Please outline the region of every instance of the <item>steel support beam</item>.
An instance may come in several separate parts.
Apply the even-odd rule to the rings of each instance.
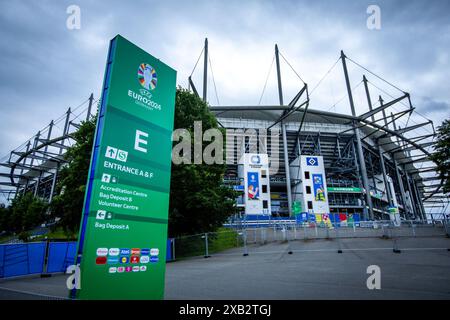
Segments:
[[[93,94],[92,92],[89,98],[89,102],[87,112],[86,119],[84,120],[88,121],[90,118],[92,106],[94,98]]]
[[[289,162],[288,149],[287,138],[286,125],[282,120],[281,126],[283,142],[284,161],[285,165],[286,185],[288,201],[288,208],[289,216],[293,215],[292,214],[292,199],[291,186],[290,171]],[[280,70],[279,53],[278,47],[279,46],[275,45],[275,50],[276,66],[277,74],[278,90],[280,106],[284,105]]]
[[[402,178],[400,172],[398,164],[396,159],[394,158],[396,157],[391,157],[393,158],[393,162],[397,178],[398,183],[400,188],[401,198],[402,198],[403,208],[405,212],[405,217],[407,217],[408,213],[406,202],[406,196]],[[397,131],[396,125],[395,121],[392,121],[393,126],[395,131]]]
[[[399,102],[404,99],[409,95],[407,94],[404,95],[387,103],[382,105],[375,109],[371,110],[368,112],[359,116],[362,119],[367,119],[368,117],[372,117],[377,113],[383,110],[384,110],[390,106],[394,105],[394,104]],[[373,119],[372,121],[374,121]]]
[[[369,120],[365,119],[360,119],[359,117],[346,114],[342,114],[330,112],[311,109],[308,109],[308,113],[313,115],[324,116],[334,118],[350,120],[358,122],[363,122],[392,136],[397,137],[411,145],[415,146],[417,150],[421,151],[425,154],[429,155],[429,152],[416,143],[411,139],[403,136],[388,128],[384,126],[373,123]],[[278,111],[283,111],[290,108],[287,106],[281,106],[276,106],[213,106],[209,107],[213,111],[271,111],[269,110]],[[303,110],[299,110],[299,112],[303,112]]]
[[[388,150],[386,151],[390,153],[395,153],[411,151],[417,149],[413,146],[406,147],[402,146],[399,146],[399,147]],[[424,143],[419,144],[424,148],[426,148],[430,146],[434,145],[434,142],[428,142]]]
[[[431,123],[431,121],[426,122],[408,127],[402,128],[397,130],[398,133],[402,134],[409,131],[414,130],[421,127],[425,126]]]
[[[69,108],[66,113],[66,117],[65,124],[63,132],[63,136],[66,136],[69,130],[69,125],[71,110],[71,108]],[[59,153],[61,156],[63,149],[63,148],[64,147],[60,147]],[[64,140],[65,139],[61,140],[63,146],[64,146]]]
[[[414,163],[424,162],[431,161],[428,156],[426,156],[419,158],[415,159],[405,162],[401,162],[402,166],[403,165]],[[408,158],[400,158],[402,159],[397,159],[399,160],[403,160]]]
[[[404,165],[403,170],[405,173],[405,174],[409,196],[411,203],[412,208],[410,208],[414,211],[412,213],[415,219],[416,217],[417,219],[417,207],[414,199],[412,186],[411,185],[411,180],[409,176],[408,172],[406,169],[406,165],[405,167]]]
[[[417,196],[418,204],[422,215],[422,219],[425,221],[427,220],[426,213],[422,199],[421,194],[419,190],[415,181],[413,179],[412,184],[413,182],[413,187],[415,188]]]
[[[368,83],[367,79],[365,75],[363,75],[363,80],[366,96],[367,102],[368,100],[369,111],[372,112],[373,110],[371,99],[367,83]],[[375,122],[375,119],[374,114],[371,114],[371,118],[372,122]]]
[[[51,189],[49,199],[49,203],[51,203],[53,199],[53,197],[55,190],[56,185],[57,177],[59,170],[60,167],[59,162],[57,166],[53,175]]]
[[[192,80],[191,76],[189,76],[188,80],[191,87],[194,93],[197,97],[200,97],[196,88]]]
[[[358,158],[362,176],[363,184],[365,191],[365,195],[366,203],[369,209],[368,216],[372,221],[374,217],[373,214],[373,209],[372,198],[371,200],[369,185],[367,173],[363,152],[360,134],[359,130],[355,127],[355,133],[357,148]],[[343,51],[341,51],[341,58],[343,66],[344,74],[346,82],[348,96],[352,114],[352,116],[356,117],[356,113],[353,99],[349,77],[346,62],[346,57]],[[357,123],[356,121],[353,121],[353,126],[356,127]]]
[[[393,206],[394,205],[393,198],[391,194],[390,186],[389,182],[387,178],[387,173],[385,165],[384,156],[382,151],[379,145],[377,140],[376,142],[378,151],[378,155],[380,160],[380,164],[382,171],[383,178],[383,182],[385,186],[385,190],[387,197],[389,206]],[[369,90],[367,84],[367,80],[364,74],[363,79],[365,90],[367,101],[370,110],[372,111],[372,104]],[[372,121],[375,121],[374,116],[374,114],[371,115]],[[383,102],[382,99],[380,102],[380,106],[383,106]],[[386,122],[386,119],[383,120]],[[384,110],[384,107],[383,109],[380,110]]]

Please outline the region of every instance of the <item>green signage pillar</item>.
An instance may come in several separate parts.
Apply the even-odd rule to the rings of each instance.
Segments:
[[[164,295],[164,285],[171,164],[171,136],[173,129],[176,80],[176,71],[119,35],[111,40],[105,74],[87,186],[79,236],[77,262],[80,266],[80,288],[71,292],[72,296],[81,299],[162,299]]]

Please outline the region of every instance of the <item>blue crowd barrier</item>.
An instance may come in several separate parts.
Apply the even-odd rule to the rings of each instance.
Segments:
[[[1,245],[0,248],[0,278],[20,276],[31,274],[38,274],[43,272],[45,259],[46,243],[44,242],[40,242],[36,243],[19,244]]]
[[[47,242],[38,242],[34,243],[0,245],[0,278],[4,278],[34,274],[49,273],[56,273],[65,272],[68,266],[74,264],[76,253],[77,242],[49,242],[47,247]],[[167,241],[166,261],[174,261],[173,241],[170,237]],[[47,267],[44,266],[47,259]]]
[[[173,253],[173,243],[174,239],[173,238],[169,238],[167,241],[166,259],[166,261],[172,261],[174,260]]]
[[[49,273],[65,272],[68,266],[74,264],[77,242],[49,242],[48,253],[47,267],[46,272]]]

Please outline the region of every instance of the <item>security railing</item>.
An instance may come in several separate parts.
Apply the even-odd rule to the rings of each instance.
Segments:
[[[397,239],[419,237],[440,237],[448,235],[450,227],[448,222],[443,220],[432,223],[424,223],[417,221],[402,221],[399,227],[391,221],[362,221],[347,224],[333,223],[325,224],[312,222],[300,223],[293,220],[273,220],[258,224],[249,224],[238,222],[231,224],[227,224],[228,230],[216,232],[212,232],[174,238],[176,255],[174,259],[180,259],[190,257],[209,257],[227,249],[240,248],[235,253],[248,255],[251,250],[250,246],[259,246],[274,242],[305,241],[329,239],[330,240],[337,240],[340,247],[339,239],[352,238],[371,238],[392,239],[394,252],[397,248]]]

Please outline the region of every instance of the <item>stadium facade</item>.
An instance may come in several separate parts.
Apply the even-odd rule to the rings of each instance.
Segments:
[[[416,113],[408,93],[402,91],[398,97],[372,97],[368,85],[370,76],[379,77],[370,71],[362,78],[369,111],[363,114],[356,114],[347,63],[350,59],[342,51],[338,61],[342,66],[347,91],[348,113],[336,113],[309,108],[310,98],[308,86],[306,82],[288,104],[284,102],[280,68],[280,53],[275,45],[275,55],[279,103],[275,105],[234,106],[210,105],[221,126],[226,129],[226,156],[227,168],[223,183],[240,192],[237,202],[243,214],[277,217],[291,217],[300,213],[323,214],[357,215],[366,220],[379,219],[387,220],[397,216],[407,220],[422,220],[438,218],[448,209],[449,197],[442,193],[442,182],[436,173],[436,165],[429,159],[435,134],[433,123],[428,121],[400,128],[397,121],[403,117],[412,118]],[[78,128],[81,121],[92,118],[96,102],[92,95],[77,108],[68,110],[64,116],[54,121],[21,146],[4,157],[0,165],[0,190],[9,200],[21,193],[28,191],[51,202],[54,195],[59,169],[65,165],[64,153],[73,142],[72,133]],[[207,101],[208,67],[208,43],[206,39],[203,51],[203,86],[202,98]],[[189,87],[195,94],[200,95],[193,81],[189,76]],[[430,134],[415,134],[416,129],[429,127]],[[400,103],[402,111],[392,107]],[[264,163],[252,163],[255,159]]]

